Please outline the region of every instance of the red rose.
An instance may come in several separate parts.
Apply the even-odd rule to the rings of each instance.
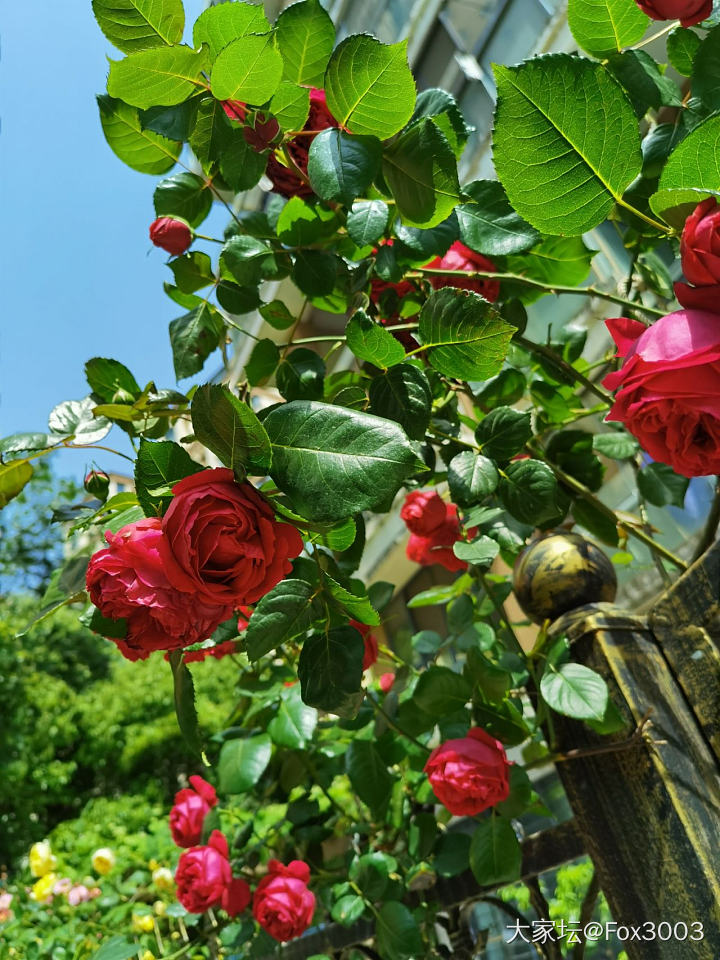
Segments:
[[[426,537],[412,533],[409,539],[406,549],[406,556],[412,561],[424,566],[439,564],[452,572],[463,571],[468,568],[468,564],[454,555],[453,548],[454,543],[463,539],[457,514],[457,507],[453,504],[443,504],[445,508],[445,520],[440,524],[432,529]],[[474,531],[469,531],[470,537],[474,536]]]
[[[617,391],[615,402],[605,419],[623,422],[654,460],[668,464],[678,473],[687,477],[720,473],[720,319],[717,314],[693,310],[681,310],[662,318],[648,328],[638,321],[622,318],[608,320],[607,325],[618,347],[618,356],[625,358],[621,369],[608,375],[603,382],[608,389]]]
[[[168,581],[164,559],[166,548],[159,518],[148,518],[126,525],[114,534],[109,531],[105,534],[108,547],[93,554],[88,567],[86,581],[91,600],[104,616],[112,620],[127,619],[127,631],[125,640],[114,640],[125,656],[130,660],[145,659],[154,650],[172,650],[195,643],[211,635],[220,623],[227,619],[233,609],[230,605],[205,600],[191,593],[179,591]]]
[[[436,491],[412,491],[407,495],[400,513],[401,518],[411,532],[420,536],[427,536],[446,521],[446,505]]]
[[[166,537],[166,565],[169,579],[179,589],[193,592],[195,599],[236,607],[259,600],[291,570],[290,558],[298,556],[304,546],[296,527],[275,520],[272,508],[250,483],[236,483],[231,469],[218,468],[199,472],[183,479],[173,486],[173,499],[161,523]]]
[[[459,241],[455,241],[442,258],[436,258],[425,266],[429,268],[436,269],[459,270],[469,272],[477,271],[492,272],[496,270],[494,263],[482,255],[472,250]],[[465,278],[454,275],[445,277],[438,275],[427,275],[432,287],[437,290],[449,286],[474,291],[490,302],[496,301],[500,292],[500,284],[497,280],[486,278]]]
[[[237,100],[226,100],[220,102],[225,113],[230,120],[240,123],[244,123],[248,113],[248,109],[245,103]]]
[[[368,625],[353,619],[349,621],[349,625],[356,629],[362,635],[364,643],[364,654],[362,667],[363,671],[366,670],[376,662],[379,656],[379,652],[377,640],[371,632],[371,627]]]
[[[171,810],[169,820],[172,837],[177,846],[187,848],[198,845],[202,838],[203,825],[205,817],[209,810],[217,804],[217,796],[214,788],[199,776],[191,776],[189,780],[191,787],[176,792],[174,805]]]
[[[424,768],[437,799],[455,816],[473,816],[506,799],[509,793],[509,764],[502,744],[480,728],[473,728],[468,731],[467,737],[446,741],[433,750]]]
[[[246,882],[241,879],[232,877],[227,840],[220,831],[214,830],[211,835],[207,846],[198,846],[184,852],[180,857],[175,876],[178,900],[190,913],[202,913],[211,908],[220,906],[233,917],[242,911],[250,902],[250,889]]]
[[[683,271],[687,279],[694,287],[684,283],[675,283],[675,293],[682,306],[691,309],[707,310],[720,313],[720,208],[715,197],[710,197],[700,203],[686,221],[682,234],[680,246]]]
[[[271,860],[268,865],[269,874],[261,880],[256,889],[253,900],[253,915],[262,928],[271,936],[280,942],[286,942],[301,935],[311,924],[315,907],[315,895],[306,887],[310,877],[309,865],[301,861],[292,861],[286,866],[275,860]]]
[[[160,217],[153,222],[149,229],[150,238],[153,244],[176,256],[183,254],[190,247],[193,238],[191,230],[185,222],[169,217]]]
[[[637,5],[649,16],[655,20],[666,20],[679,19],[683,27],[689,27],[706,19],[712,13],[713,0],[636,0]]]
[[[289,198],[294,196],[307,197],[313,194],[312,188],[291,168],[280,162],[272,152],[269,158],[266,174],[273,183],[273,191]],[[310,92],[310,107],[308,119],[302,130],[319,132],[330,127],[337,127],[338,123],[327,108],[325,91],[313,87]],[[315,137],[308,135],[294,137],[287,145],[288,151],[299,170],[306,176],[310,145]]]
[[[379,685],[382,692],[386,694],[392,689],[395,681],[395,674],[391,672],[383,673],[379,680]]]

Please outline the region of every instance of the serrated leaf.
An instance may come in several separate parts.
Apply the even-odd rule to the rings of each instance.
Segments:
[[[179,728],[190,750],[199,757],[202,753],[202,745],[195,702],[195,694],[192,676],[184,662],[181,650],[172,650],[170,654],[170,662],[173,674],[175,710]]]
[[[568,0],[568,24],[575,39],[581,48],[600,59],[631,45],[641,40],[650,22],[649,17],[634,3],[629,3],[624,0]]]
[[[129,960],[137,955],[137,948],[135,944],[129,942],[125,937],[119,936],[115,936],[106,941],[92,956],[91,960]]]
[[[232,139],[233,130],[220,102],[213,97],[207,97],[200,100],[194,127],[190,135],[189,144],[205,172],[209,172],[215,162],[219,161],[224,155]],[[221,7],[214,7],[210,9],[219,9],[231,5],[222,3]]]
[[[714,112],[720,109],[720,26],[717,26],[707,34],[697,50],[692,68],[692,93]]]
[[[693,65],[695,57],[701,45],[701,39],[693,30],[684,28],[678,25],[670,33],[667,38],[667,53],[670,64],[683,76],[690,77],[693,71]]]
[[[4,455],[22,452],[34,452],[48,448],[57,442],[57,438],[52,438],[48,433],[16,433],[4,438],[0,439],[0,454]]]
[[[270,761],[272,753],[272,741],[267,733],[245,739],[234,739],[225,742],[222,747],[218,763],[219,787],[223,793],[232,794],[244,793],[252,789],[261,778]]]
[[[331,522],[344,519],[366,509],[381,508],[388,504],[406,478],[422,468],[414,448],[397,425],[381,418],[347,409],[313,401],[293,401],[274,408],[262,422],[273,446],[273,462],[270,474],[280,489],[291,497],[296,510],[310,519]]]
[[[325,89],[328,107],[341,126],[353,133],[373,135],[385,140],[401,130],[413,113],[415,101],[415,83],[407,61],[407,41],[389,45],[384,44],[370,36],[361,34],[348,37],[338,45],[331,57],[325,73]]]
[[[276,43],[283,59],[283,77],[292,82],[309,86],[322,87],[325,70],[333,50],[335,38],[335,27],[330,17],[318,0],[300,0],[285,8],[278,18],[276,24]]]
[[[101,123],[105,139],[112,150],[126,165],[139,172],[151,174],[162,174],[174,167],[183,145],[142,127],[138,110],[127,104],[107,96],[103,95],[97,97]]]
[[[4,508],[11,500],[20,494],[33,475],[34,471],[32,465],[26,460],[19,460],[4,464],[0,464],[0,509]]]
[[[283,79],[270,102],[269,110],[275,118],[283,131],[301,131],[308,119],[310,102],[308,89]]]
[[[169,330],[175,373],[178,380],[194,375],[202,369],[206,360],[218,347],[225,328],[222,318],[214,308],[205,301],[201,305],[170,323]]]
[[[279,393],[287,400],[318,400],[323,397],[324,389],[325,364],[321,356],[310,349],[299,347],[291,351],[279,365],[276,374],[276,381]]]
[[[216,282],[216,278],[213,272],[210,257],[204,252],[193,250],[193,251],[172,259],[169,264],[177,287],[180,291],[186,294],[191,294]]]
[[[476,454],[468,450],[460,453],[453,458],[448,467],[448,484],[453,502],[462,507],[473,506],[495,491],[499,479],[497,469],[492,461],[488,457]]]
[[[280,330],[285,330],[292,326],[295,322],[296,318],[282,301],[278,300],[274,300],[261,306],[259,311],[264,320],[274,328]]]
[[[379,615],[372,605],[367,595],[359,596],[346,589],[329,576],[325,575],[324,582],[328,592],[337,603],[353,618],[364,624],[374,626],[380,623]]]
[[[680,91],[672,79],[662,73],[658,64],[645,50],[628,50],[610,57],[609,67],[628,94],[638,117],[642,118],[649,109],[658,109],[661,105],[679,107],[683,104]]]
[[[177,46],[143,50],[130,54],[121,61],[111,61],[107,85],[109,95],[141,109],[162,105],[172,105],[180,103],[201,90],[206,85],[201,75],[208,65],[205,51],[197,52],[183,45]]]
[[[283,208],[278,219],[276,229],[278,237],[283,243],[292,246],[304,246],[312,244],[321,239],[333,236],[338,226],[337,216],[334,212],[320,205],[307,202],[300,197],[295,196],[291,198]]]
[[[485,536],[481,536],[471,542],[457,541],[453,546],[453,553],[460,559],[470,564],[481,567],[488,567],[497,556],[500,549],[499,544],[492,538]]]
[[[271,98],[278,88],[282,78],[283,60],[273,44],[272,38],[268,35],[249,35],[233,41],[220,52],[213,65],[211,76],[211,87],[213,95],[220,100],[232,99],[256,105],[261,105]]]
[[[623,430],[593,435],[593,450],[611,459],[624,460],[633,458],[639,450],[639,442],[631,435]]]
[[[245,367],[245,375],[250,385],[255,386],[263,384],[276,370],[280,362],[280,352],[276,343],[268,338],[256,341]]]
[[[428,228],[438,225],[451,214],[458,202],[460,193],[456,158],[445,136],[430,119],[421,119],[398,137],[384,152],[382,169],[384,178],[392,193],[404,222],[411,226]]]
[[[140,396],[141,390],[130,370],[121,363],[113,359],[94,357],[85,363],[85,375],[91,390],[103,401],[107,403],[117,402],[118,398],[122,402],[135,400]]]
[[[659,507],[670,505],[682,508],[689,483],[688,478],[675,473],[671,467],[662,463],[652,463],[638,471],[637,477],[638,488],[643,497],[650,503]]]
[[[473,834],[470,849],[470,866],[477,882],[482,886],[495,886],[519,880],[522,856],[520,845],[513,828],[511,821],[497,815],[493,815],[479,823]]]
[[[351,784],[358,797],[368,806],[375,816],[382,817],[389,801],[393,783],[393,779],[379,753],[371,741],[355,739],[350,743],[345,754],[345,768]]]
[[[181,172],[163,180],[158,184],[153,195],[154,208],[157,216],[174,216],[182,218],[192,227],[198,226],[207,216],[212,206],[213,198],[208,181],[190,172]]]
[[[542,233],[580,235],[601,223],[641,170],[640,140],[635,115],[622,89],[602,66],[566,54],[548,54],[510,68],[498,65],[494,67],[498,92],[493,145],[494,164],[513,208]]]
[[[403,361],[405,357],[405,351],[402,345],[381,325],[372,320],[365,311],[360,310],[355,312],[349,320],[346,327],[346,337],[347,345],[358,359],[385,370]]]
[[[254,661],[305,632],[312,622],[310,603],[312,588],[307,582],[292,578],[281,581],[259,601],[250,619],[245,638],[246,648],[250,660]]]
[[[237,192],[248,190],[256,185],[265,171],[267,165],[268,151],[257,152],[246,141],[242,129],[231,129],[219,155],[219,167],[223,178],[230,188]]]
[[[382,905],[377,915],[376,926],[377,947],[384,960],[412,960],[423,955],[424,949],[422,936],[414,916],[405,905],[395,900],[390,900]]]
[[[438,666],[431,666],[421,674],[413,695],[413,699],[419,708],[430,716],[437,719],[463,708],[472,695],[471,684],[465,676],[446,667]]]
[[[348,215],[346,224],[349,236],[358,247],[374,244],[383,234],[388,224],[389,218],[389,208],[383,201],[375,200],[364,200],[353,203],[351,211]]]
[[[540,688],[542,696],[551,708],[562,715],[577,719],[589,719],[601,721],[605,714],[608,701],[608,690],[606,682],[598,673],[580,664],[569,662],[556,667],[548,666],[541,679]]]
[[[175,141],[186,141],[192,132],[196,118],[200,98],[194,97],[179,104],[168,106],[161,105],[138,112],[142,130],[149,130]]]
[[[105,437],[112,427],[111,423],[103,417],[94,415],[95,401],[89,396],[79,401],[65,401],[54,407],[49,416],[48,423],[50,432],[67,437],[72,436],[74,444],[85,445],[97,443]]]
[[[252,34],[265,34],[270,32],[270,25],[264,13],[262,5],[235,2],[214,4],[202,12],[195,22],[193,29],[193,44],[196,49],[205,44],[209,49],[211,57],[215,59],[221,51],[233,41]]]
[[[225,466],[232,468],[239,477],[246,473],[265,475],[271,462],[270,443],[264,428],[251,408],[236,397],[226,385],[206,384],[198,388],[193,397],[191,407],[192,424],[195,438],[217,456]]]
[[[201,471],[203,467],[191,459],[182,446],[170,441],[159,441],[155,442],[141,439],[140,446],[135,466],[135,484],[138,500],[146,516],[151,517],[161,515],[168,507],[172,498],[171,487],[185,477]]]
[[[303,703],[300,694],[300,688],[296,685],[283,690],[276,714],[268,725],[268,732],[275,744],[292,749],[303,749],[307,741],[311,739],[317,724],[317,711]]]
[[[328,128],[314,137],[310,146],[307,171],[311,186],[316,194],[324,200],[336,200],[348,206],[368,188],[378,173],[383,153],[380,141],[375,137],[348,134],[336,128]]]
[[[510,463],[505,470],[505,475],[500,479],[499,490],[500,500],[513,517],[521,522],[539,526],[557,517],[562,512],[559,500],[559,491],[556,478],[549,466],[542,461],[527,459]]]
[[[447,376],[467,380],[482,380],[497,374],[502,366],[515,328],[503,321],[487,301],[474,292],[448,287],[432,293],[420,313],[417,335],[427,351],[431,366]]]
[[[472,203],[463,202],[457,209],[460,238],[469,248],[487,256],[504,256],[525,252],[541,240],[540,234],[511,208],[502,185],[497,181],[477,180],[463,187],[462,193],[472,198]]]
[[[182,0],[92,0],[92,9],[99,26],[107,39],[116,47],[126,53],[159,46],[178,44],[182,39],[185,19]]]
[[[649,199],[652,210],[672,225],[682,229],[687,216],[701,200],[707,197],[720,194],[720,116],[712,116],[698,125],[679,144],[671,154],[663,170],[656,193]]]
[[[429,424],[432,408],[432,392],[427,376],[423,370],[409,363],[402,363],[392,367],[383,375],[373,378],[369,388],[370,407],[372,414],[398,422],[412,440],[422,440]]]
[[[304,641],[298,664],[298,674],[301,684],[302,699],[307,705],[342,716],[355,715],[362,699],[361,687],[362,679],[362,662],[364,654],[364,641],[359,632],[351,627],[342,627],[312,635]]]

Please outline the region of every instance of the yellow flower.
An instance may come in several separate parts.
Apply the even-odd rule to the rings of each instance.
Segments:
[[[149,950],[145,950],[143,954],[142,955],[142,960],[156,960],[155,955]]]
[[[152,915],[148,914],[139,915],[134,913],[132,916],[132,929],[134,933],[151,933],[154,928],[154,923]]]
[[[30,897],[38,902],[46,902],[50,900],[53,888],[58,878],[56,874],[52,873],[47,873],[34,884],[30,893]]]
[[[149,869],[154,872],[160,865],[158,861],[153,858],[148,862]]]
[[[57,861],[55,857],[52,853],[50,843],[46,840],[32,844],[29,854],[29,864],[32,875],[36,877],[41,878],[55,869]]]
[[[93,868],[99,875],[107,875],[113,868],[116,862],[114,852],[109,848],[100,848],[93,853],[91,860]]]
[[[167,867],[158,867],[153,871],[152,876],[153,883],[160,891],[172,892],[175,886],[172,872]]]
[[[167,906],[165,902],[161,900],[158,900],[153,903],[153,909],[156,916],[161,917],[165,916],[167,910]]]

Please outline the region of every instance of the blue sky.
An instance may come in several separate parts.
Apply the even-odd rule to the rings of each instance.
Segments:
[[[105,89],[108,55],[119,59],[123,55],[108,44],[94,20],[89,0],[36,0],[32,3],[7,3],[3,11],[0,83],[4,96],[0,106],[3,198],[0,248],[3,292],[0,331],[0,435],[47,428],[47,413],[59,401],[84,397],[89,392],[83,374],[84,361],[93,356],[111,356],[128,365],[142,385],[153,378],[160,387],[175,385],[167,328],[169,321],[183,312],[164,295],[162,281],[171,278],[164,253],[150,246],[147,228],[154,217],[152,195],[156,178],[132,171],[117,159],[104,141],[94,96]],[[103,467],[120,468],[125,461],[101,452],[65,452],[55,456],[58,473],[78,476],[93,457]],[[189,26],[205,7],[204,0],[185,0]],[[122,434],[114,428],[108,441],[122,443]],[[218,211],[212,222],[224,223]]]

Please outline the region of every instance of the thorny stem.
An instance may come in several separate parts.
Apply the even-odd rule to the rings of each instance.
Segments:
[[[537,344],[521,336],[515,336],[514,341],[529,352],[545,359],[577,383],[583,386],[608,405],[613,405],[613,396],[585,376],[561,357],[551,348],[541,344]]]
[[[645,39],[633,46],[628,48],[632,50],[639,49],[650,44],[675,28],[679,23],[678,19],[673,21],[656,33]]]
[[[395,722],[387,713],[375,698],[370,691],[366,691],[366,696],[372,705],[374,710],[384,718],[390,727],[402,736],[409,740],[425,752],[430,753],[431,749],[416,738],[398,726]]]
[[[563,753],[549,754],[524,764],[522,768],[526,770],[552,763],[567,762],[573,760],[610,753],[622,752],[632,747],[642,739],[653,709],[649,708],[642,717],[632,734],[624,740],[588,748],[575,748]]]

